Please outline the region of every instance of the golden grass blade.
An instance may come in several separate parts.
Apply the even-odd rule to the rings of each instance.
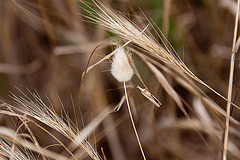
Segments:
[[[111,113],[112,113],[112,109],[109,107],[107,107],[95,118],[86,126],[84,128],[82,131],[80,131],[79,135],[82,137],[80,138],[87,139],[100,123]]]
[[[200,98],[198,97],[194,97],[193,102],[193,108],[198,117],[205,127],[209,129],[208,130],[212,137],[213,137],[214,134],[214,137],[217,137],[217,135],[213,126],[214,126],[214,123],[207,111]]]
[[[136,51],[132,50],[135,53],[142,59],[144,63],[148,63],[146,62],[149,61],[155,65],[159,67],[164,71],[171,76],[180,84],[186,89],[190,92],[197,96],[197,97],[201,97],[201,98],[204,102],[208,104],[208,106],[214,110],[215,112],[220,114],[224,116],[225,117],[227,116],[225,111],[218,105],[211,100],[198,86],[191,81],[190,77],[189,77],[181,72],[179,72],[175,73],[171,65],[167,67],[140,53]],[[230,116],[230,119],[233,123],[238,124],[240,123],[237,120]],[[236,104],[235,106],[237,107]],[[233,103],[232,105],[234,105]]]
[[[185,115],[188,115],[185,109],[184,108],[182,103],[177,93],[172,87],[161,72],[152,64],[150,62],[146,62],[147,65],[156,77],[158,81],[169,95],[176,103],[180,108]]]
[[[139,73],[135,65],[133,59],[132,61],[132,57],[131,59],[127,53],[128,57],[129,63],[133,70],[135,74],[143,85],[144,85],[145,88],[147,88],[147,87],[143,81],[142,78]]]
[[[204,103],[206,103],[206,105],[207,105],[217,113],[218,113],[225,117],[228,117],[230,121],[231,121],[237,125],[240,125],[240,122],[232,117],[229,117],[226,112],[225,110],[224,110],[214,102],[211,100],[205,97],[203,97],[201,98]]]

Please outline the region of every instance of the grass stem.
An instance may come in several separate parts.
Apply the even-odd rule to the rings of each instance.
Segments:
[[[233,79],[234,71],[235,57],[235,53],[234,51],[236,42],[237,32],[238,24],[239,6],[239,0],[238,1],[237,5],[237,10],[235,20],[234,33],[233,38],[233,42],[231,58],[230,67],[229,79],[228,90],[228,100],[226,110],[227,114],[225,124],[225,128],[223,142],[223,147],[222,160],[227,160],[227,150],[228,146],[229,130],[229,120],[231,109],[231,103],[230,103],[232,99],[232,95]]]
[[[127,91],[126,87],[126,83],[124,82],[123,81],[124,87],[124,91],[126,96],[126,100],[128,109],[131,122],[136,136],[138,143],[139,146],[144,160],[146,160],[146,159],[142,146],[138,135],[134,121],[131,110],[129,103]]]

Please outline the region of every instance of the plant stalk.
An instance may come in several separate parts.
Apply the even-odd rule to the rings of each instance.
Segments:
[[[237,5],[237,10],[235,20],[234,32],[233,39],[233,43],[231,56],[230,69],[229,77],[228,92],[228,100],[226,110],[227,114],[225,124],[225,129],[224,134],[223,145],[222,160],[227,160],[227,150],[228,146],[229,130],[229,120],[231,109],[232,92],[233,82],[234,71],[235,59],[235,49],[237,33],[239,12],[239,0],[238,0]]]
[[[144,160],[146,160],[146,159],[142,146],[138,135],[134,121],[132,114],[132,113],[129,102],[128,97],[126,86],[126,84],[127,83],[123,82],[124,86],[124,90],[126,98],[127,105],[128,109],[131,122],[136,136],[138,143],[139,146]]]

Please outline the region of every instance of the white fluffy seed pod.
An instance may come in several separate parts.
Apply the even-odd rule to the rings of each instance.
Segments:
[[[125,82],[129,81],[132,77],[134,73],[134,72],[129,63],[128,58],[123,48],[118,48],[116,51],[116,52],[113,57],[113,61],[111,67],[111,73],[115,79],[116,79],[120,82]]]

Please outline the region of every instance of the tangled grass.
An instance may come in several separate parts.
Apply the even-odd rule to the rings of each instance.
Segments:
[[[164,1],[163,29],[164,33],[160,31],[154,21],[141,11],[142,15],[135,13],[130,15],[116,11],[108,4],[97,0],[91,2],[83,1],[36,2],[22,1],[3,1],[1,14],[2,18],[1,41],[2,56],[8,64],[0,64],[0,72],[7,74],[12,86],[17,85],[20,95],[14,92],[11,97],[15,103],[9,102],[8,98],[1,97],[1,113],[0,146],[1,159],[118,159],[122,160],[131,159],[239,159],[239,137],[238,94],[237,75],[235,84],[233,83],[234,73],[239,68],[234,67],[235,57],[240,43],[237,40],[237,31],[239,4],[230,3],[235,8],[219,0],[219,6],[230,11],[228,16],[236,16],[231,55],[229,81],[226,77],[223,83],[219,70],[227,68],[218,56],[211,63],[216,72],[211,72],[209,68],[204,69],[202,52],[197,46],[197,41],[204,35],[198,35],[200,38],[194,41],[195,34],[190,32],[186,34],[189,50],[187,60],[182,59],[164,35],[168,36],[170,12],[175,10],[178,5],[171,2]],[[181,29],[187,33],[189,24],[198,22],[190,21],[192,14],[178,16],[181,21],[175,27]],[[211,84],[212,78],[201,80],[196,72],[191,70],[197,68],[209,77],[214,73],[216,82]],[[23,92],[25,87],[37,88],[38,92]],[[201,2],[213,10],[216,2]],[[131,122],[125,122],[129,117],[123,106],[126,102]],[[46,90],[49,94],[42,99],[39,93],[45,94]],[[21,27],[13,33],[15,23]],[[214,49],[214,42],[210,48],[216,52],[221,46]],[[23,45],[28,45],[27,49],[17,50]],[[112,75],[119,81],[114,80],[109,71],[112,66]],[[217,20],[223,18],[212,13]],[[197,8],[201,5],[193,3],[192,6]],[[24,56],[19,56],[21,52],[29,53]],[[122,74],[127,67],[128,74]],[[229,88],[221,89],[223,84]],[[235,99],[231,98],[235,90]],[[195,63],[188,68],[188,64]],[[227,103],[227,110],[223,108]],[[122,52],[120,56],[119,45]],[[184,30],[180,25],[185,25]],[[84,23],[88,20],[92,23]],[[185,9],[180,4],[180,8]],[[135,75],[132,79],[133,71]]]

